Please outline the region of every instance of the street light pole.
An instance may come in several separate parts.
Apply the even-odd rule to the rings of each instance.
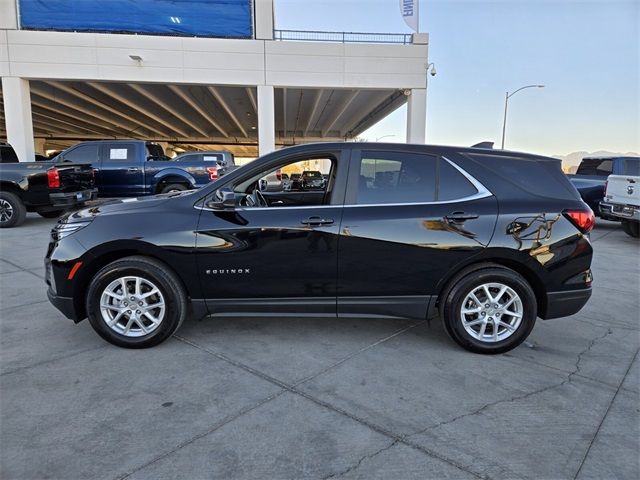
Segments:
[[[520,91],[529,88],[544,88],[544,85],[528,85],[519,88],[512,93],[506,92],[505,97],[505,102],[503,122],[502,135],[501,149],[504,150],[506,127],[507,118],[508,104],[508,99]]]

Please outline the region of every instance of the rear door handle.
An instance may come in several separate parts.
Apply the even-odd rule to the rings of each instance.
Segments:
[[[333,224],[335,220],[331,219],[328,219],[322,218],[318,216],[313,216],[301,221],[301,224],[311,226],[316,226]]]
[[[128,170],[130,172],[138,172],[139,170],[139,168],[135,167],[129,167]]]
[[[470,220],[479,218],[479,215],[475,213],[471,213],[456,211],[458,212],[453,212],[445,216],[445,219],[455,222],[463,222],[467,220]]]

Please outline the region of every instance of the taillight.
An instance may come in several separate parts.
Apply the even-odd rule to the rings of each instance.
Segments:
[[[218,171],[217,167],[207,167],[206,169],[209,175],[209,180],[212,181],[216,180],[219,178]]]
[[[576,209],[566,210],[563,212],[564,216],[570,220],[581,232],[586,234],[591,231],[595,224],[595,215],[590,208],[578,210]]]
[[[61,184],[60,181],[60,177],[58,169],[54,167],[55,168],[52,168],[47,171],[48,185],[49,188],[60,188]]]
[[[604,190],[604,195],[606,198],[608,184],[608,180],[605,181]]]

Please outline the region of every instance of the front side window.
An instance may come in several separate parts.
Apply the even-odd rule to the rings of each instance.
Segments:
[[[239,181],[233,188],[240,206],[255,207],[314,206],[328,204],[331,196],[336,162],[334,158],[328,157],[299,159]]]
[[[437,158],[433,156],[400,152],[365,152],[362,155],[359,173],[357,200],[357,204],[383,204],[431,202],[436,200],[436,166]]]
[[[85,144],[87,145],[82,145],[75,148],[64,155],[64,161],[68,162],[81,163],[93,163],[97,161],[98,155],[98,150],[99,146],[96,144]]]

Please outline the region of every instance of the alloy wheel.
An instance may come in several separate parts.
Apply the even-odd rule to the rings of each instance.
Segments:
[[[103,291],[100,301],[100,310],[102,319],[109,328],[121,335],[128,337],[139,337],[150,334],[160,326],[165,316],[166,307],[164,298],[158,287],[150,281],[144,278],[136,276],[125,276],[112,281]]]
[[[460,312],[460,317],[465,331],[475,339],[484,342],[495,343],[506,339],[515,333],[522,321],[524,310],[521,298],[511,287],[501,283],[486,283],[473,288],[464,299]]]
[[[8,222],[13,216],[14,212],[13,208],[9,202],[3,199],[0,199],[0,222]]]

